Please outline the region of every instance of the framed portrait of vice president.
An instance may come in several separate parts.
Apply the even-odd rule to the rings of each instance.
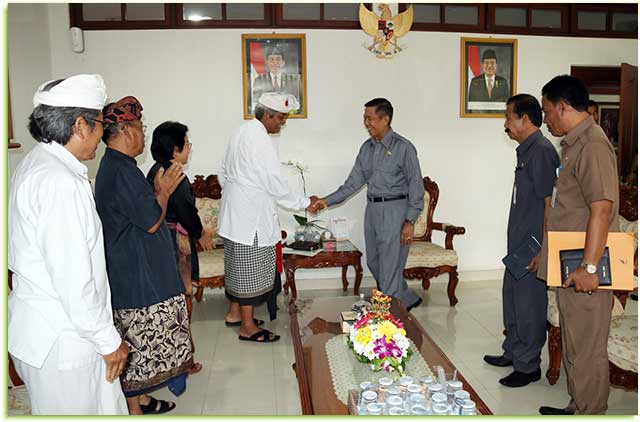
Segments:
[[[503,118],[506,110],[506,100],[517,92],[517,39],[483,38],[466,38],[461,38],[460,117],[494,117]]]
[[[255,106],[261,95],[266,92],[278,92],[295,96],[300,104],[300,108],[297,112],[290,114],[289,118],[306,118],[308,105],[306,83],[306,39],[305,34],[242,34],[243,100],[244,119],[252,119]]]

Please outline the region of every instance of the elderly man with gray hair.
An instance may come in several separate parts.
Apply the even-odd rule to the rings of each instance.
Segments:
[[[14,273],[13,288],[8,300],[8,350],[18,373],[24,381],[29,394],[33,414],[64,415],[128,414],[127,405],[118,378],[124,367],[129,351],[114,326],[109,285],[106,270],[102,226],[97,213],[86,166],[81,162],[93,159],[103,132],[101,111],[107,98],[105,84],[100,75],[78,75],[42,84],[34,96],[34,109],[29,119],[29,130],[38,143],[18,165],[11,180],[8,207],[8,267]]]
[[[287,121],[288,113],[299,109],[299,104],[295,97],[287,94],[263,93],[259,99],[254,111],[255,119],[247,122],[234,131],[226,149],[219,180],[223,190],[219,221],[219,233],[224,242],[225,284],[226,295],[230,302],[230,308],[225,318],[226,326],[239,326],[239,339],[263,343],[278,341],[280,336],[260,327],[264,322],[253,318],[254,306],[271,299],[273,294],[276,262],[276,245],[280,240],[281,234],[277,214],[276,205],[295,210],[306,209],[315,198],[308,198],[290,191],[286,178],[281,174],[281,164],[275,142],[269,135],[278,133]]]

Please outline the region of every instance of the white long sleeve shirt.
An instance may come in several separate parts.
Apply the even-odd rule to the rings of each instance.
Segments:
[[[50,144],[38,144],[19,164],[11,181],[8,206],[8,267],[13,273],[13,289],[8,298],[8,351],[15,357],[32,366],[40,368],[55,343],[59,342],[59,369],[69,369],[82,366],[116,350],[122,340],[113,324],[110,291],[107,277],[101,221],[97,213],[86,167],[61,145],[54,142]]]
[[[286,179],[281,172],[282,167],[275,144],[260,121],[254,119],[241,125],[232,135],[226,150],[219,181],[223,189],[220,213],[218,223],[221,236],[238,243],[252,245],[256,232],[258,237],[258,246],[271,246],[280,241],[281,237],[276,205],[295,210],[306,208],[310,202],[309,198],[291,192]]]

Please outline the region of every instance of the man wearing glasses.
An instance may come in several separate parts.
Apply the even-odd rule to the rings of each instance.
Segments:
[[[107,95],[102,77],[98,75],[78,75],[43,84],[33,96],[34,109],[29,119],[29,131],[38,143],[18,165],[11,180],[8,207],[8,267],[13,273],[13,288],[8,300],[8,350],[19,375],[25,383],[34,415],[72,415],[129,414],[118,378],[125,365],[129,351],[114,326],[111,307],[111,298],[105,264],[103,235],[84,161],[93,159],[103,131],[102,125],[98,123]]]
[[[103,111],[105,127],[103,137],[107,147],[96,177],[96,206],[103,223],[107,266],[112,295],[115,326],[130,346],[131,356],[121,376],[122,387],[131,414],[150,414],[165,413],[175,408],[175,403],[155,399],[145,393],[166,382],[173,393],[179,394],[183,391],[186,373],[193,364],[193,359],[183,282],[175,260],[172,239],[165,220],[168,200],[184,177],[181,164],[175,163],[166,170],[159,170],[152,187],[136,164],[135,158],[144,151],[144,126],[141,120],[143,107],[135,97],[129,96],[106,106]]]

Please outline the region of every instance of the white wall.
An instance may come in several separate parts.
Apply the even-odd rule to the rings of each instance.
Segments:
[[[9,171],[11,175],[16,165],[33,146],[35,142],[29,134],[27,127],[27,117],[33,107],[32,99],[35,89],[43,82],[51,79],[52,72],[51,63],[52,50],[49,41],[48,8],[47,4],[17,4],[13,3],[8,5],[7,34],[8,56],[11,98],[13,117],[13,131],[15,140],[23,145],[22,148],[9,150],[8,157]]]
[[[515,156],[515,145],[503,132],[503,119],[459,118],[460,37],[474,34],[411,32],[401,41],[407,48],[391,60],[378,60],[361,45],[368,39],[363,32],[350,30],[278,30],[279,33],[306,33],[309,107],[307,119],[290,119],[279,138],[281,158],[303,160],[312,167],[308,177],[308,193],[323,195],[330,193],[344,181],[367,134],[362,125],[363,103],[374,97],[388,97],[396,109],[393,128],[416,144],[424,176],[428,175],[439,184],[441,193],[435,220],[466,226],[467,234],[456,239],[454,243],[459,253],[461,270],[483,270],[500,268],[506,245],[506,227]],[[99,73],[104,76],[111,99],[133,94],[141,100],[149,132],[162,121],[173,119],[187,123],[194,146],[188,170],[190,176],[217,172],[228,136],[242,121],[241,34],[266,31],[246,30],[183,30],[85,31],[85,51],[82,55],[71,52],[68,30],[68,10],[65,4],[48,5],[52,77],[62,77],[78,73]],[[542,85],[554,76],[570,72],[570,65],[619,65],[622,61],[637,65],[637,40],[518,36],[518,91],[539,95]],[[345,216],[355,221],[351,239],[364,250],[362,223],[366,196],[364,190],[343,205],[320,215],[323,220],[333,216]],[[14,107],[16,125],[21,126],[31,107]],[[291,233],[294,223],[290,212],[281,211],[282,226]],[[153,164],[148,148],[138,161],[144,172]],[[11,61],[12,75],[24,71]],[[291,184],[300,189],[299,181],[292,174]],[[22,94],[29,99],[36,84]],[[337,275],[338,271],[326,270],[326,275]],[[95,172],[97,159],[90,167]]]

